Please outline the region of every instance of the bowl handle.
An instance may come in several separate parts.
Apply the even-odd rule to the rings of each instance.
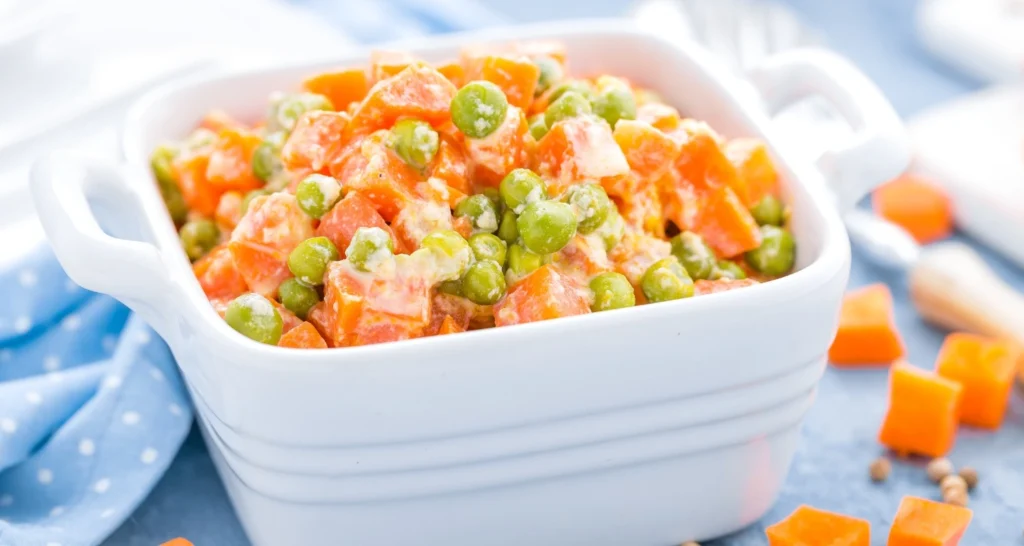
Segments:
[[[175,309],[167,303],[178,296],[158,247],[148,240],[153,239],[146,224],[140,220],[143,215],[139,198],[124,183],[122,172],[115,165],[69,152],[55,152],[35,162],[31,172],[31,193],[40,221],[59,262],[71,279],[86,289],[111,295],[126,304],[160,334],[165,335],[172,318],[156,309]],[[94,204],[102,206],[104,222],[111,234],[102,229],[93,208]]]
[[[823,49],[807,48],[790,50],[771,57],[748,73],[750,81],[759,92],[769,115],[774,115],[803,99],[817,96],[825,99],[854,131],[846,142],[822,153],[816,164],[830,185],[841,213],[847,211],[876,186],[894,178],[905,170],[910,160],[910,147],[901,119],[880,90],[861,72],[841,56]]]

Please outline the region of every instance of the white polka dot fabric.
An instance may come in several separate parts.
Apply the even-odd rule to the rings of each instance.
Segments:
[[[163,474],[189,430],[193,413],[169,349],[149,328],[115,300],[82,290],[67,278],[48,249],[42,249],[13,269],[0,272],[0,383],[0,546],[31,545],[91,546],[99,543],[126,519]]]

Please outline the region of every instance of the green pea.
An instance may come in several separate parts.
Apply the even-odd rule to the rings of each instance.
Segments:
[[[176,225],[182,225],[187,219],[188,209],[174,176],[172,164],[177,152],[172,146],[163,145],[156,148],[151,156],[151,167],[153,171],[162,197],[169,214]]]
[[[779,276],[788,273],[793,267],[795,260],[795,241],[792,235],[785,229],[770,225],[765,225],[760,228],[762,239],[761,245],[756,249],[746,252],[745,258],[748,265],[758,272],[770,276]]]
[[[485,195],[481,194],[476,194],[467,197],[458,203],[454,211],[456,217],[466,217],[470,218],[475,232],[479,232],[494,233],[498,228],[498,211],[497,207],[493,201]]]
[[[545,113],[545,122],[548,128],[552,127],[559,121],[592,112],[591,104],[580,94],[572,91],[568,91],[560,96],[557,100],[549,104]]]
[[[485,187],[478,192],[485,196],[494,204],[497,209],[502,209],[502,203],[500,193],[498,189],[493,187]]]
[[[533,138],[538,141],[542,139],[547,134],[549,129],[545,120],[545,116],[542,112],[531,117],[529,121],[529,130]]]
[[[602,91],[593,101],[592,105],[594,113],[608,122],[613,128],[619,119],[636,119],[636,105],[635,98],[631,90],[623,85],[612,85]]]
[[[519,234],[517,224],[517,216],[513,211],[507,209],[503,214],[497,234],[504,241],[509,244],[515,243],[519,239]]]
[[[507,255],[508,265],[508,270],[514,277],[519,278],[523,277],[544,265],[544,257],[528,250],[520,244],[512,244],[508,249]]]
[[[389,145],[404,162],[411,167],[422,172],[433,160],[438,150],[439,142],[439,135],[429,124],[423,121],[414,119],[404,119],[399,121],[392,127],[389,141]]]
[[[561,65],[556,60],[546,56],[535,58],[534,63],[539,69],[538,83],[535,89],[535,96],[539,96],[550,88],[564,77],[564,72]]]
[[[240,204],[240,214],[244,215],[247,211],[250,204],[253,199],[259,196],[266,195],[270,195],[272,192],[265,188],[261,188],[248,192],[244,195]]]
[[[294,278],[289,278],[282,282],[278,288],[278,293],[280,301],[284,307],[295,314],[300,318],[305,320],[310,309],[320,301],[320,297],[316,289],[305,284]]]
[[[737,264],[729,260],[721,260],[716,264],[716,268],[712,273],[710,279],[715,280],[726,279],[737,280],[746,278],[746,272]]]
[[[433,231],[421,241],[421,249],[431,249],[439,258],[437,266],[443,277],[452,280],[457,279],[463,275],[471,263],[473,252],[470,244],[458,233],[453,230],[445,229]]]
[[[604,241],[605,250],[609,252],[616,247],[623,238],[625,234],[625,223],[618,211],[616,207],[612,207],[606,220],[595,232]]]
[[[584,80],[573,80],[564,82],[555,87],[548,99],[550,104],[558,99],[567,92],[571,91],[579,94],[589,101],[594,97],[594,90],[592,84]]]
[[[342,189],[340,184],[335,178],[319,174],[312,174],[301,180],[296,189],[296,197],[299,208],[309,216],[316,219],[320,218],[333,208],[342,195]]]
[[[246,293],[233,300],[226,309],[225,320],[228,325],[238,332],[255,341],[271,345],[276,345],[281,337],[283,326],[283,320],[275,306],[267,298],[255,293]]]
[[[709,279],[716,267],[717,258],[712,250],[698,234],[686,231],[679,234],[671,239],[671,252],[684,267],[692,279]]]
[[[641,289],[648,300],[653,303],[686,298],[692,296],[694,292],[693,282],[677,259],[673,257],[669,257],[660,260],[651,265],[643,275],[641,279]]]
[[[508,107],[508,101],[501,89],[493,83],[485,81],[473,81],[462,87],[456,94],[451,103],[451,111],[452,121],[461,132],[470,138],[477,139],[486,137],[495,131],[504,121]]]
[[[553,201],[538,201],[528,205],[518,219],[517,226],[521,237],[526,248],[537,254],[549,254],[560,251],[572,238],[576,233],[576,218],[570,205]]]
[[[499,186],[499,192],[502,200],[507,208],[511,209],[517,213],[521,213],[526,206],[530,203],[548,198],[543,179],[530,169],[519,168],[512,171],[503,178]]]
[[[380,227],[362,227],[357,229],[346,251],[346,259],[356,268],[362,271],[371,271],[384,260],[394,254],[394,245],[390,235]]]
[[[490,305],[496,303],[506,294],[506,281],[501,266],[493,260],[477,261],[470,267],[461,280],[462,290],[466,298],[475,303],[482,305]]]
[[[470,237],[469,244],[474,256],[477,261],[490,260],[496,262],[502,267],[505,265],[507,249],[506,243],[496,235],[485,233],[479,233]]]
[[[614,272],[607,272],[598,275],[591,279],[589,286],[594,295],[591,310],[596,312],[635,306],[635,294],[632,286],[624,275]]]
[[[298,280],[310,286],[315,286],[323,284],[327,268],[330,262],[339,260],[340,256],[338,250],[332,242],[326,237],[321,236],[307,239],[299,244],[290,254],[287,261],[289,269]]]
[[[254,176],[264,182],[269,181],[274,174],[280,172],[283,168],[283,164],[280,156],[281,150],[287,138],[287,134],[283,130],[267,135],[254,151],[252,161],[252,168]]]
[[[220,232],[214,222],[204,219],[188,221],[181,229],[179,233],[182,245],[188,257],[193,261],[200,259],[220,242]]]
[[[613,205],[604,189],[599,184],[584,184],[573,189],[569,197],[569,203],[575,208],[578,221],[578,229],[580,233],[588,234],[596,230],[607,220]]]
[[[449,281],[444,281],[438,284],[437,287],[438,292],[461,297],[464,296],[461,282],[458,280],[451,280]]]
[[[750,212],[759,225],[767,225],[782,226],[784,219],[784,207],[779,199],[771,195],[766,195],[751,208]]]
[[[300,117],[308,111],[321,110],[333,111],[334,107],[329,99],[322,95],[311,93],[297,93],[295,94],[282,95],[273,99],[267,117],[267,129],[272,132],[284,131],[289,132],[294,129]]]

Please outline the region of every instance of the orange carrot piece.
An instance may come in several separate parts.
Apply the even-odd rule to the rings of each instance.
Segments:
[[[697,213],[695,229],[716,252],[720,257],[731,258],[758,247],[761,243],[761,236],[759,228],[749,211],[729,186],[724,186],[705,192],[700,198],[701,206]]]
[[[438,331],[438,335],[444,335],[463,332],[466,330],[458,324],[456,322],[451,315],[446,315]]]
[[[448,79],[451,83],[457,87],[461,87],[466,81],[465,69],[461,63],[457,61],[453,61],[437,66],[437,70]]]
[[[380,81],[373,85],[365,99],[354,109],[349,126],[350,132],[367,132],[383,128],[389,128],[401,117],[416,117],[438,126],[450,121],[450,104],[457,90],[447,78],[429,66],[414,65],[390,78]]]
[[[291,275],[287,265],[287,257],[298,244],[314,235],[313,220],[299,208],[296,198],[289,193],[280,192],[269,195],[255,197],[250,203],[245,215],[232,233],[229,248],[238,272],[252,291],[271,298],[276,294],[279,284]]]
[[[407,52],[378,50],[371,52],[370,58],[371,66],[370,70],[372,81],[375,82],[394,76],[418,60]]]
[[[500,55],[480,55],[470,54],[464,57],[463,62],[466,80],[483,80],[491,82],[498,86],[505,94],[510,104],[522,109],[527,109],[533,100],[539,74],[539,67],[526,56]]]
[[[905,355],[904,345],[894,322],[892,294],[886,285],[879,283],[857,289],[849,292],[845,295],[840,316],[838,332],[829,351],[829,360],[837,366],[888,365]]]
[[[1011,343],[966,333],[954,333],[947,337],[936,360],[936,372],[941,376],[959,383],[964,388],[959,415],[960,423],[994,430],[999,428],[1005,414],[1011,392],[1016,363],[1020,355],[1019,350]]]
[[[397,251],[400,247],[396,237],[381,215],[375,209],[374,204],[360,193],[351,191],[322,217],[320,223],[316,229],[316,235],[326,237],[332,241],[343,257],[358,228],[365,227],[378,227],[389,233]]]
[[[872,195],[872,207],[877,214],[902,227],[921,243],[926,243],[945,238],[951,234],[953,226],[952,209],[950,200],[943,190],[922,178],[912,175],[905,175],[878,188]]]
[[[162,544],[161,546],[194,546],[191,542],[183,538],[179,537],[171,540]]]
[[[676,131],[679,127],[682,120],[678,111],[674,108],[663,104],[653,103],[640,106],[637,110],[637,120],[645,122],[650,124],[657,129],[666,133]]]
[[[234,128],[225,128],[219,132],[213,144],[206,170],[206,181],[220,192],[234,190],[245,192],[262,186],[262,182],[253,175],[252,162],[253,153],[261,141],[259,136],[244,129]]]
[[[590,311],[584,289],[573,279],[558,272],[551,264],[543,266],[522,279],[495,308],[495,326],[505,326],[545,320],[589,313]]]
[[[527,138],[529,131],[526,118],[521,109],[511,106],[507,110],[505,121],[486,139],[467,139],[465,143],[466,154],[474,165],[472,178],[479,184],[496,187],[505,176],[514,169],[528,166],[532,144],[532,140]]]
[[[970,522],[974,513],[968,508],[911,496],[904,496],[901,502],[893,522],[888,539],[887,546],[956,546]]]
[[[551,196],[556,196],[573,186],[587,182],[602,182],[606,179],[626,175],[629,171],[629,166],[624,155],[615,140],[611,129],[603,120],[587,117],[576,117],[557,122],[537,143],[535,163],[540,174],[550,179],[548,189]]]
[[[766,532],[769,546],[870,546],[870,523],[866,520],[818,509],[806,505],[802,505],[783,520],[766,528]]]
[[[761,140],[752,138],[738,138],[728,142],[725,147],[726,156],[734,166],[746,190],[744,204],[751,208],[767,195],[775,195],[778,191],[778,175],[765,145]]]
[[[281,157],[284,164],[289,170],[308,170],[312,172],[324,172],[329,163],[341,153],[344,146],[342,134],[348,122],[348,115],[344,113],[325,111],[312,111],[302,114],[282,150]]]
[[[219,132],[224,129],[234,129],[243,128],[245,125],[224,111],[219,109],[215,109],[210,111],[204,116],[200,122],[199,127],[215,132]]]
[[[879,434],[879,441],[900,455],[915,454],[938,458],[947,453],[954,443],[958,418],[958,410],[963,388],[956,382],[900,362],[891,367],[890,378],[889,407]]]
[[[232,255],[226,244],[222,244],[212,250],[193,264],[193,272],[208,299],[222,299],[231,300],[249,291],[245,281],[236,268]]]
[[[312,323],[308,322],[302,322],[302,323],[283,334],[278,343],[278,346],[282,347],[312,349],[318,349],[327,348],[326,342]]]
[[[344,111],[353,102],[360,101],[368,94],[369,84],[366,72],[363,68],[349,68],[336,71],[322,73],[311,77],[303,81],[302,86],[304,90],[322,95],[328,98],[337,111]]]
[[[721,146],[721,137],[705,123],[688,119],[681,122],[679,131],[672,135],[679,140],[681,148],[676,164],[682,178],[700,190],[715,189],[725,186],[731,188],[740,198],[741,203],[745,204],[747,200],[747,190],[736,169],[726,156]]]
[[[214,216],[222,190],[211,185],[207,178],[207,169],[210,159],[210,146],[202,149],[182,153],[172,161],[172,170],[178,186],[189,209],[207,217]]]
[[[680,151],[679,145],[672,139],[648,123],[634,120],[621,120],[615,126],[613,134],[630,167],[642,179],[653,179],[662,175],[674,162]]]

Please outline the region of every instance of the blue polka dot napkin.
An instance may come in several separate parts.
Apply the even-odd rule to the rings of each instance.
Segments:
[[[148,326],[130,315],[129,310],[112,298],[88,292],[75,285],[65,274],[48,248],[42,247],[16,265],[0,272],[0,293],[5,304],[0,309],[0,546],[83,546],[97,544],[127,518],[164,473],[190,428],[192,410],[169,350]]]

